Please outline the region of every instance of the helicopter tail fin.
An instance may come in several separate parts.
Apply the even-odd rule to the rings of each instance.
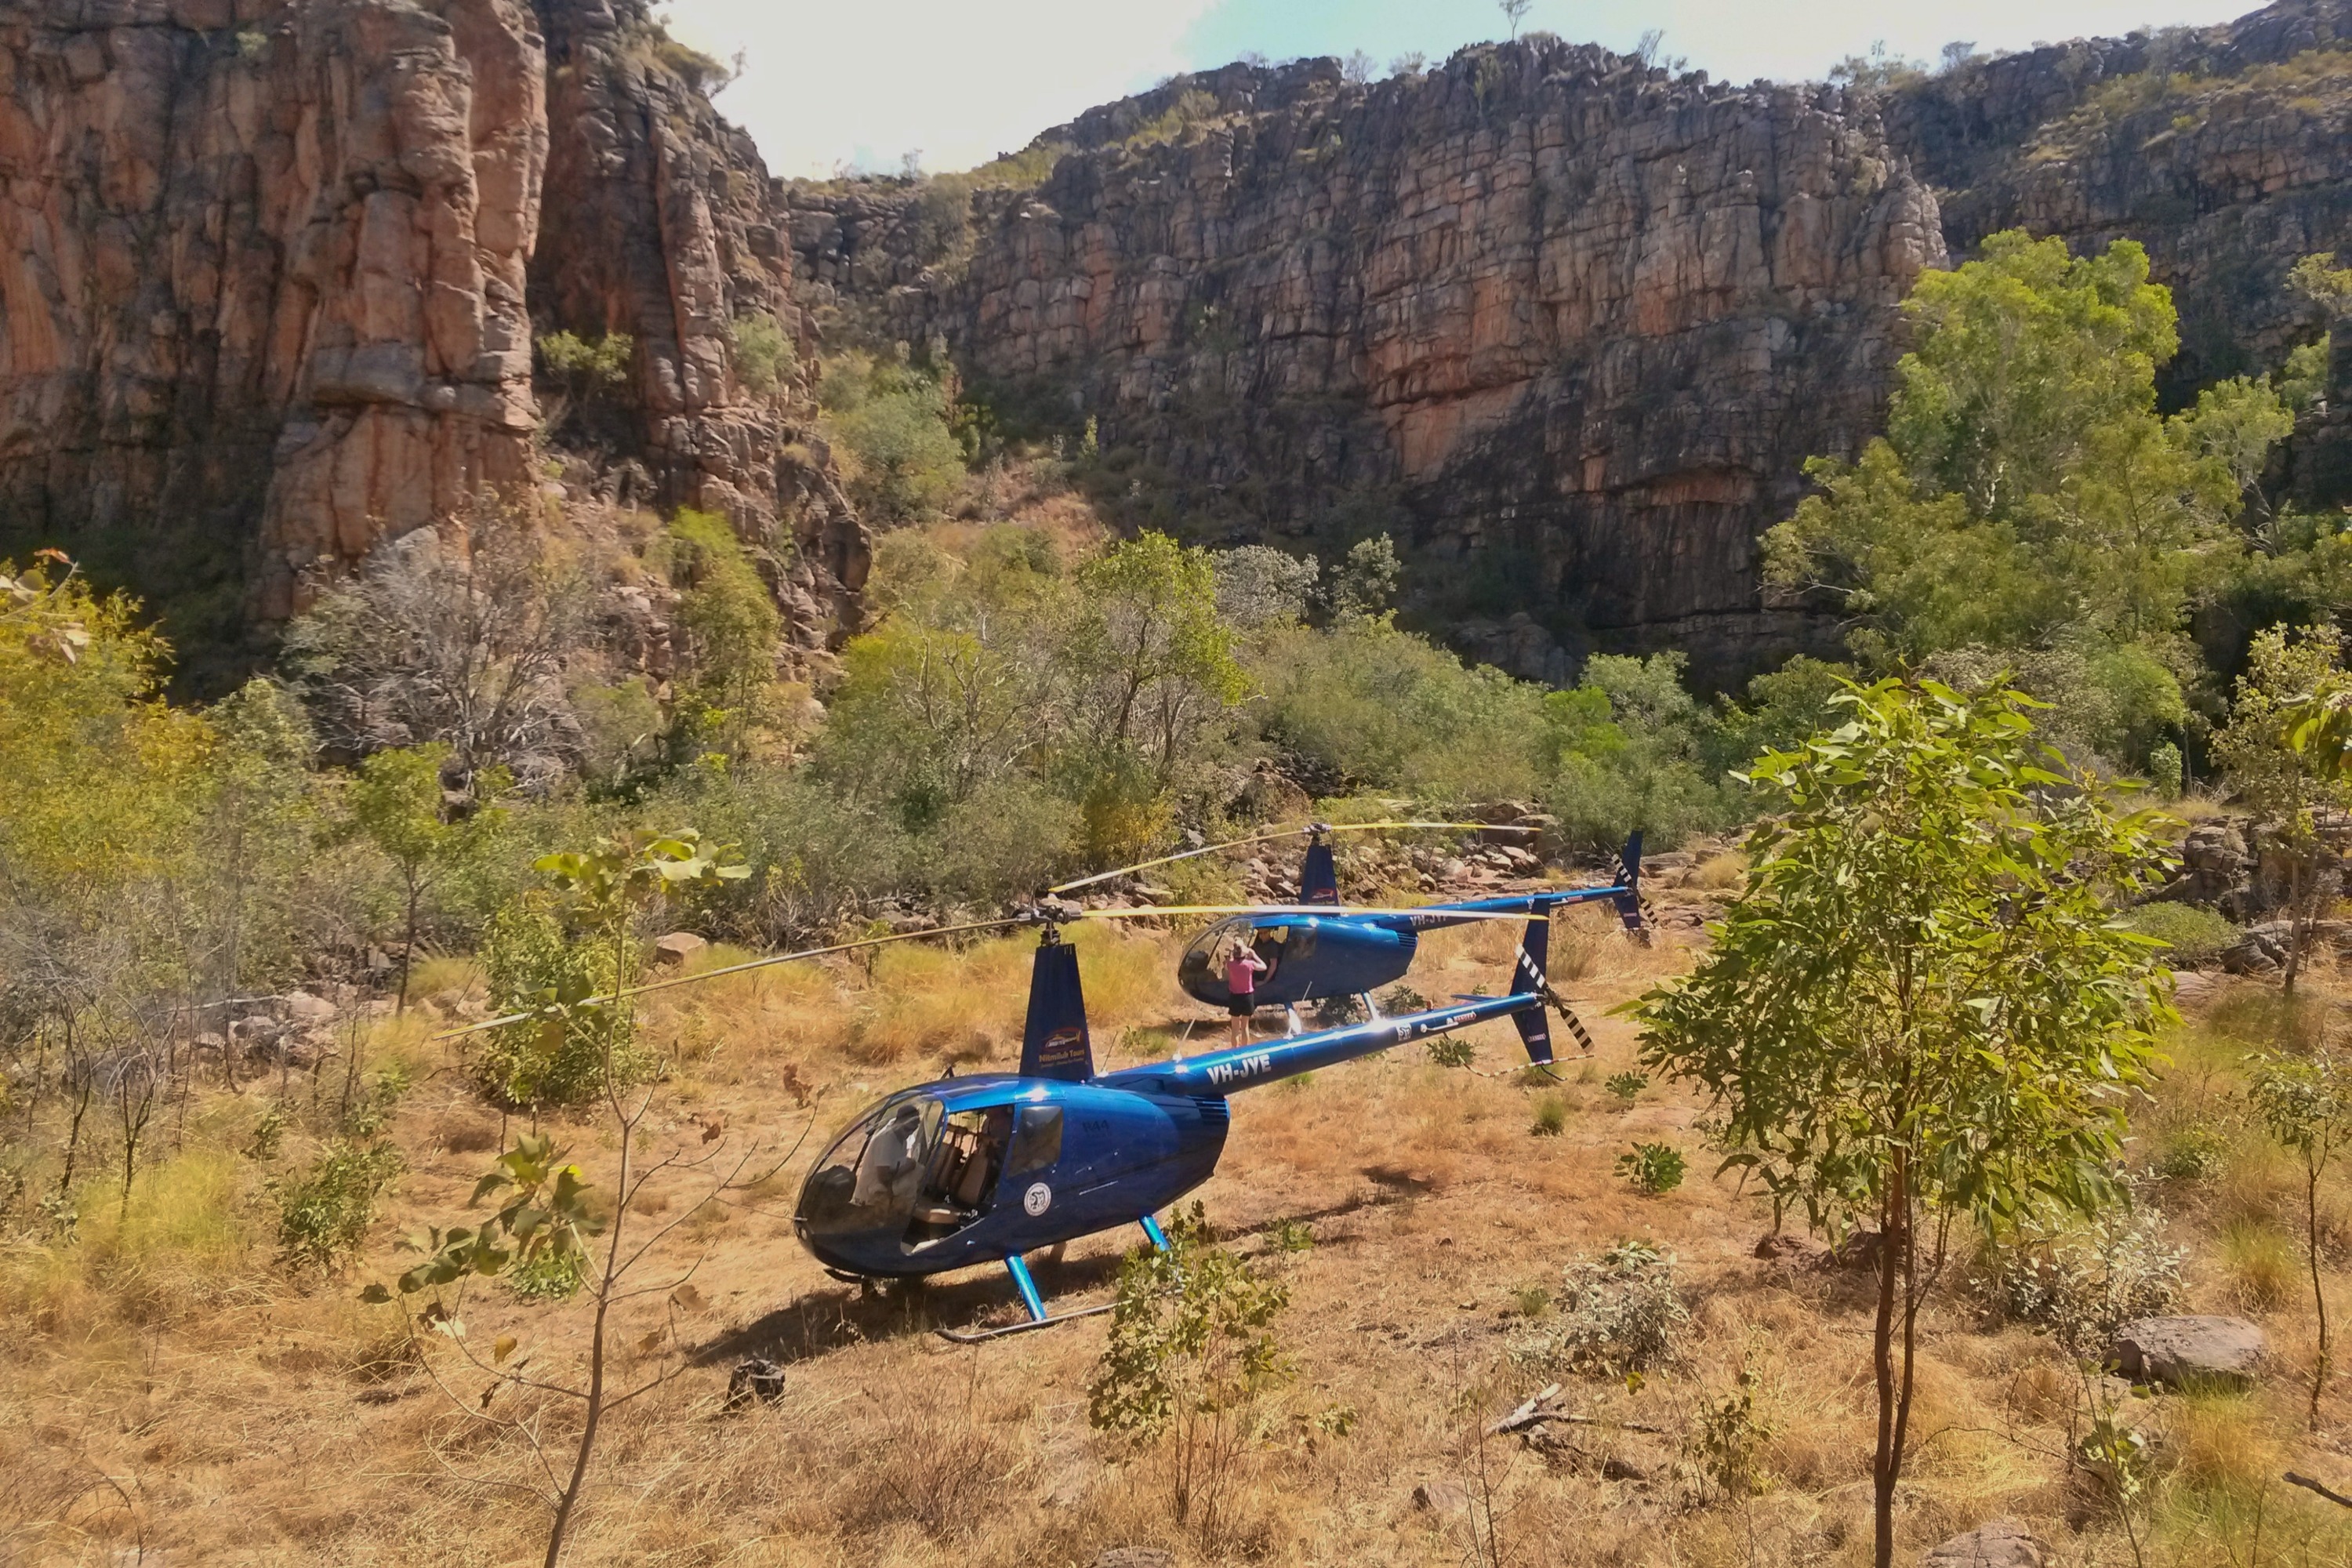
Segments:
[[[1511,984],[1512,994],[1549,994],[1547,973],[1549,918],[1548,911],[1529,920],[1525,929],[1514,969]],[[1511,1016],[1532,1063],[1547,1064],[1554,1060],[1549,1020],[1544,1007],[1539,1005]]]
[[[1626,931],[1639,933],[1644,931],[1647,909],[1640,891],[1643,833],[1638,827],[1631,833],[1619,855],[1619,881],[1623,889],[1613,900]]]
[[[1022,1075],[1086,1082],[1095,1075],[1076,948],[1056,940],[1041,942],[1034,954],[1020,1070]]]
[[[1328,842],[1311,841],[1305,853],[1299,877],[1299,896],[1301,903],[1319,903],[1339,904],[1339,899],[1333,852]]]

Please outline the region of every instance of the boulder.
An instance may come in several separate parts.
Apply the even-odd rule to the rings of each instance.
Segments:
[[[1122,1546],[1109,1549],[1100,1553],[1095,1561],[1093,1568],[1175,1568],[1175,1553],[1163,1549],[1134,1546]]]
[[[1450,1516],[1466,1511],[1471,1501],[1466,1488],[1458,1481],[1442,1479],[1424,1482],[1415,1487],[1412,1498],[1412,1505],[1417,1510]]]
[[[296,991],[286,995],[281,1003],[286,1017],[302,1023],[319,1023],[331,1020],[336,1013],[333,1005],[307,992]]]
[[[761,1357],[750,1357],[739,1363],[730,1373],[725,1407],[732,1411],[752,1402],[771,1403],[782,1397],[785,1390],[784,1368],[773,1361]]]
[[[683,967],[706,952],[709,945],[706,939],[694,933],[679,931],[664,934],[653,942],[654,960],[659,966],[671,968]]]
[[[1949,1539],[1931,1549],[1922,1560],[1922,1568],[2047,1568],[2058,1560],[2051,1548],[2015,1520],[2002,1519],[1990,1521],[1975,1531]]]
[[[2116,1334],[2116,1361],[2125,1374],[2139,1382],[2158,1382],[2172,1387],[2202,1384],[2239,1388],[2250,1386],[2267,1352],[2266,1337],[2258,1326],[2242,1318],[2221,1316],[2165,1316],[2142,1319],[2124,1324]]]
[[[1759,1260],[1801,1264],[1817,1262],[1827,1256],[1827,1248],[1811,1238],[1783,1232],[1775,1232],[1761,1237],[1753,1249],[1753,1256]]]

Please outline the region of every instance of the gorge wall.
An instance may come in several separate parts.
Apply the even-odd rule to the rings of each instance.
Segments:
[[[1135,513],[1223,543],[1253,539],[1328,552],[1385,528],[1413,562],[1414,612],[1469,652],[1528,676],[1559,680],[1587,650],[1684,649],[1700,685],[1726,689],[1792,651],[1833,647],[1834,628],[1762,592],[1754,541],[1802,495],[1807,455],[1853,452],[1877,427],[1903,333],[1898,301],[1920,269],[1960,259],[1989,232],[2016,224],[2085,245],[2138,237],[2180,298],[2187,346],[2168,391],[2273,364],[2322,325],[2283,283],[2299,256],[2352,244],[2352,72],[2340,0],[2288,0],[2225,28],[2044,47],[1868,92],[1822,86],[1731,88],[1544,37],[1471,48],[1425,73],[1355,85],[1331,59],[1202,73],[1097,110],[967,179],[793,186],[793,244],[803,290],[850,331],[946,347],[982,395],[1095,426],[1111,481],[1129,477]],[[2292,457],[2307,500],[2347,489],[2315,425]]]
[[[295,614],[381,540],[464,513],[486,487],[513,491],[541,479],[531,350],[536,331],[628,331],[638,341],[609,459],[638,462],[651,500],[719,509],[772,554],[796,637],[812,644],[832,634],[864,574],[864,540],[822,457],[799,442],[793,395],[751,396],[732,372],[730,321],[764,312],[806,341],[756,153],[714,115],[693,79],[700,67],[650,28],[634,0],[0,0],[0,556],[56,544],[158,603],[175,636],[224,666],[236,662],[242,629]]]

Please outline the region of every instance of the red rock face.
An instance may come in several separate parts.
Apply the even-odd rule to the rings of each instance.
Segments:
[[[541,45],[530,14],[513,0],[337,0],[299,6],[236,0],[42,0],[0,7],[0,307],[8,329],[0,342],[0,539],[61,542],[149,592],[173,596],[190,570],[211,579],[213,631],[242,605],[273,619],[300,608],[326,574],[383,538],[444,516],[476,489],[524,475],[532,425],[529,328],[521,294],[545,156]]]
[[[772,226],[765,265],[756,256],[769,184],[753,153],[675,73],[659,68],[557,82],[556,167],[568,174],[562,221],[543,233],[551,140],[548,49],[532,0],[0,0],[0,556],[57,543],[161,604],[180,637],[223,658],[247,626],[297,614],[378,542],[451,516],[485,488],[514,488],[533,479],[532,286],[572,277],[562,264],[531,274],[532,253],[588,245],[626,259],[598,314],[644,338],[643,439],[668,500],[712,506],[759,536],[785,511],[808,538],[789,540],[778,586],[803,641],[820,644],[853,615],[865,539],[819,457],[793,450],[773,401],[746,397],[729,367],[728,314],[744,301],[798,324]],[[585,23],[620,27],[606,0],[539,0],[567,39]],[[625,0],[623,16],[647,41],[641,6]]]
[[[1760,604],[1752,541],[1793,503],[1809,453],[1853,449],[1877,421],[1904,291],[1945,256],[1934,195],[1888,153],[1874,110],[1830,88],[1728,89],[1541,38],[1466,51],[1430,74],[1354,87],[1330,60],[1192,77],[1040,138],[1072,149],[1035,191],[979,194],[969,264],[921,269],[905,251],[922,228],[878,190],[847,198],[808,190],[795,236],[808,284],[860,304],[901,338],[945,334],[980,383],[1053,382],[1097,421],[1103,447],[1129,447],[1171,479],[1181,504],[1208,531],[1341,549],[1374,501],[1417,561],[1427,611],[1529,675],[1558,675],[1574,647],[1685,647],[1702,680],[1728,683],[1801,641],[1801,617]],[[1152,125],[1188,92],[1194,123],[1168,141]],[[1494,619],[1515,608],[1533,617],[1503,636]]]
[[[807,425],[809,407],[791,386],[780,397],[754,396],[742,385],[734,363],[733,323],[761,314],[780,324],[805,365],[814,363],[817,342],[795,301],[778,195],[750,138],[724,122],[656,42],[639,0],[538,0],[549,46],[550,123],[557,128],[539,247],[530,268],[530,302],[542,331],[560,327],[593,337],[626,331],[637,344],[633,381],[625,396],[635,416],[623,442],[652,476],[659,500],[726,515],[740,537],[765,551],[795,641],[820,647],[853,627],[869,562],[868,541]]]

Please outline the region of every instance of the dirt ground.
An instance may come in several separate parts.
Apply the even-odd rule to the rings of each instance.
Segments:
[[[1652,1085],[1626,1106],[1602,1081],[1633,1065],[1633,1029],[1607,1010],[1688,960],[1689,928],[1645,951],[1592,923],[1562,932],[1555,970],[1598,1042],[1555,1086],[1523,1083],[1509,1026],[1481,1030],[1474,1070],[1403,1050],[1236,1098],[1223,1164],[1199,1194],[1216,1233],[1291,1287],[1277,1331],[1296,1375],[1258,1407],[1212,1531],[1173,1523],[1164,1453],[1089,1428],[1086,1397],[1108,1319],[963,1347],[930,1329],[1013,1321],[1010,1287],[996,1270],[877,1293],[829,1279],[792,1238],[789,1217],[801,1171],[859,1103],[955,1063],[1010,1065],[1027,960],[1022,942],[759,974],[682,989],[648,1010],[645,1034],[674,1058],[640,1150],[705,1162],[647,1190],[623,1222],[635,1238],[677,1222],[631,1277],[651,1288],[619,1309],[617,1378],[658,1384],[614,1414],[602,1438],[572,1563],[1086,1565],[1112,1545],[1161,1545],[1185,1564],[1843,1564],[1868,1561],[1869,1296],[1864,1274],[1752,1256],[1770,1210],[1712,1172],[1688,1095]],[[311,1147],[297,1137],[273,1164],[241,1153],[277,1084],[202,1099],[116,1227],[70,1250],[19,1242],[6,1257],[12,1347],[0,1383],[0,1563],[509,1563],[540,1560],[549,1475],[570,1458],[573,1404],[502,1388],[466,1361],[513,1335],[512,1362],[556,1382],[579,1375],[586,1311],[478,1283],[457,1310],[465,1333],[406,1342],[395,1309],[359,1303],[359,1286],[407,1267],[397,1236],[456,1221],[506,1132],[421,1017],[383,1026],[371,1052],[411,1072],[394,1128],[408,1162],[360,1264],[333,1280],[294,1279],[270,1263],[265,1183]],[[2300,1174],[2241,1130],[2221,1175],[2161,1195],[2186,1246],[2191,1307],[2254,1316],[2273,1336],[2274,1371],[2253,1395],[2127,1401],[2156,1453],[2154,1490],[2124,1516],[2066,1458],[2078,1379],[2044,1338],[1994,1320],[1957,1262],[1931,1308],[1900,1528],[1906,1554],[1998,1514],[2029,1520],[2069,1564],[2352,1563],[2352,1514],[2278,1479],[2290,1468],[2352,1492],[2352,1387],[2339,1376],[2314,1429],[2303,1418],[2313,1327],[2308,1285],[2279,1266],[2281,1238],[2300,1235]],[[1627,1237],[1672,1251],[1694,1320],[1680,1361],[1642,1383],[1572,1382],[1577,1441],[1546,1450],[1483,1431],[1539,1382],[1508,1355],[1567,1265]],[[1178,935],[1141,931],[1084,937],[1085,977],[1107,1066],[1147,1059],[1217,1024],[1170,985]],[[2177,1092],[2143,1111],[2147,1141],[2190,1113],[2225,1118],[2252,981],[2215,989],[2178,1047]],[[1749,1364],[1769,1481],[1758,1497],[1724,1499],[1686,1456],[1705,1407],[1730,1394]],[[1433,997],[1506,979],[1509,927],[1433,937],[1411,979]],[[1039,1277],[1058,1307],[1107,1301],[1129,1235],[1079,1243]],[[1679,1189],[1646,1197],[1612,1170],[1633,1141],[1672,1142],[1691,1163]],[[728,1412],[730,1369],[753,1354],[784,1364],[782,1399]],[[551,1126],[594,1180],[609,1179],[613,1137],[590,1121]],[[712,1198],[709,1175],[745,1159],[771,1180]],[[1533,1131],[1547,1095],[1566,1111],[1559,1136]]]

